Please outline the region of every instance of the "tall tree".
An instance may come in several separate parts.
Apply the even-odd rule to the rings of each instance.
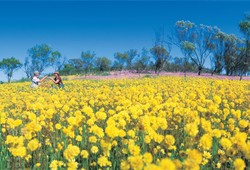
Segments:
[[[234,35],[233,34],[229,35],[219,30],[216,36],[216,38],[214,42],[214,46],[213,55],[210,55],[210,59],[212,67],[212,74],[215,73],[219,74],[223,71],[224,67],[226,71],[229,75],[230,70],[234,68],[235,66],[234,58],[237,58],[237,51],[239,50],[238,46],[239,46],[241,41]]]
[[[143,47],[141,54],[136,56],[138,57],[135,58],[134,68],[136,69],[137,73],[141,73],[142,71],[146,70],[147,66],[148,67],[150,60],[150,56],[148,50],[147,50],[144,48]]]
[[[73,67],[80,72],[82,71],[83,65],[83,61],[81,59],[77,58],[72,58],[74,59],[69,59],[68,63]]]
[[[227,34],[223,33],[224,32],[219,31],[216,36],[215,45],[215,49],[213,51],[213,55],[210,55],[211,71],[212,76],[214,73],[219,74],[223,71],[224,64],[225,48]]]
[[[242,48],[242,51],[240,59],[241,62],[240,63],[239,69],[241,78],[242,80],[242,75],[248,71],[250,70],[250,16],[249,14],[245,16],[245,20],[241,21],[239,25],[240,29],[240,30],[244,36],[245,42],[245,46],[243,50]]]
[[[27,78],[31,78],[35,70],[34,66],[31,65],[30,62],[29,58],[27,56],[25,59],[23,70],[24,68],[25,75],[26,73]]]
[[[84,72],[86,78],[87,73],[90,71],[93,66],[95,57],[95,53],[90,51],[85,51],[87,52],[83,52],[82,51],[81,56],[82,65]]]
[[[17,59],[13,57],[9,58],[4,58],[0,63],[0,69],[4,71],[3,72],[7,75],[8,82],[10,82],[13,75],[13,72],[22,67],[22,66],[21,62]]]
[[[159,74],[163,69],[170,58],[171,44],[166,41],[165,38],[164,27],[158,31],[156,32],[155,39],[155,43],[154,47],[150,49],[151,54],[152,54],[155,61],[154,65],[155,73]]]
[[[170,55],[168,51],[162,46],[156,46],[152,48],[151,51],[152,54],[155,60],[155,74],[156,72],[159,76],[159,74],[163,69],[167,62],[170,57]]]
[[[39,71],[40,73],[44,71],[45,69],[51,65],[51,58],[52,48],[50,47],[46,44],[40,44],[42,45],[37,45],[29,49],[28,52],[29,56],[25,59],[25,64],[24,62],[25,68],[25,72],[28,78],[32,78],[31,77],[34,71]]]
[[[106,57],[99,57],[95,60],[95,64],[96,66],[99,70],[100,71],[108,71],[110,67],[111,63],[111,60]]]
[[[215,37],[219,29],[216,27],[207,26],[202,24],[198,25],[189,21],[177,21],[175,25],[175,36],[180,45],[179,46],[184,53],[197,65],[198,69],[198,75],[200,75],[206,61],[209,56],[214,48],[214,44],[213,43],[215,39]]]
[[[118,52],[114,54],[115,61],[114,62],[114,66],[112,66],[120,71],[122,71],[128,58],[128,55],[126,53],[122,53]]]
[[[242,45],[242,41],[234,35],[233,34],[229,35],[223,32],[219,31],[216,36],[215,45],[215,47],[213,51],[213,55],[211,57],[211,63],[213,64],[213,68],[212,73],[221,73],[224,68],[225,70],[227,75],[230,75],[235,74],[236,69],[238,65],[237,61],[239,57],[240,51],[240,46]]]
[[[225,64],[224,68],[226,72],[226,75],[236,75],[237,68],[239,64],[238,63],[238,58],[240,54],[240,50],[239,43],[237,41],[234,37],[230,37],[230,42],[229,40],[226,44],[226,51],[224,57],[224,64]]]
[[[127,54],[126,61],[126,65],[128,70],[131,70],[132,68],[134,58],[138,55],[137,52],[137,50],[133,49],[131,49],[125,52],[126,56]]]
[[[62,70],[60,70],[60,73],[63,74],[68,75],[77,74],[81,74],[82,70],[82,67],[83,63],[81,59],[77,58],[72,58],[74,59],[69,59],[63,66]]]
[[[58,71],[62,70],[63,67],[66,62],[66,57],[63,57],[59,51],[54,51],[51,53],[50,62],[55,71],[57,70]]]

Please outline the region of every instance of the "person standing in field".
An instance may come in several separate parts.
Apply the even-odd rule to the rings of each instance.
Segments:
[[[31,88],[35,88],[39,86],[41,82],[42,82],[49,76],[46,76],[41,79],[39,79],[39,75],[40,75],[39,71],[35,71],[34,74],[34,78],[33,76],[32,81]]]
[[[64,83],[63,85],[62,78],[60,76],[59,72],[55,71],[57,72],[54,72],[54,76],[55,76],[53,80],[53,78],[49,78],[54,84],[58,85],[59,88],[64,88]]]

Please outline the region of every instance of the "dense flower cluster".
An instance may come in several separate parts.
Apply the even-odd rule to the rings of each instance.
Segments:
[[[79,80],[65,81],[65,90],[44,88],[30,89],[27,83],[5,84],[0,86],[0,163],[0,169],[97,169],[147,169],[166,169],[170,170],[185,169],[243,169],[249,166],[250,152],[250,143],[249,139],[250,129],[250,81],[245,81],[174,77],[160,77],[156,78],[127,79],[119,80]]]

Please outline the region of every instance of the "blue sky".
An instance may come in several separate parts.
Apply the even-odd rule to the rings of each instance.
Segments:
[[[19,1],[0,1],[0,59],[14,56],[23,62],[27,54],[27,50],[37,44],[45,43],[51,46],[55,50],[59,50],[62,54],[68,58],[76,58],[80,57],[81,51],[90,50],[95,52],[97,56],[105,56],[112,59],[115,52],[122,52],[131,49],[136,49],[140,50],[144,47],[149,49],[153,44],[155,31],[164,25],[167,33],[177,20],[189,20],[198,24],[204,24],[213,26],[217,26],[223,31],[230,34],[235,34],[240,37],[241,35],[238,28],[239,21],[245,18],[243,14],[250,11],[250,1],[165,1],[96,1],[92,2],[86,1]],[[20,70],[14,74],[14,79],[19,79],[25,76],[24,71]],[[172,50],[172,56],[178,56],[182,55],[176,50]],[[0,81],[6,81],[1,70],[0,72]]]

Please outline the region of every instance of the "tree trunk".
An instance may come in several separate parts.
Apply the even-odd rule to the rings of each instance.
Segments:
[[[201,75],[202,67],[200,65],[198,68],[198,75]]]

